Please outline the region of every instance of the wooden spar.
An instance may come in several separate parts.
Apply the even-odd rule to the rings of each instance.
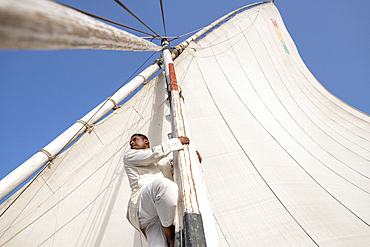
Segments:
[[[21,184],[25,181],[50,160],[57,155],[67,146],[82,134],[86,129],[104,116],[118,104],[121,102],[134,91],[142,85],[149,78],[160,69],[158,59],[156,61],[114,94],[109,99],[104,101],[87,114],[80,120],[78,121],[66,130],[59,136],[45,147],[35,154],[20,166],[13,171],[0,181],[0,201]]]
[[[183,235],[185,239],[181,240],[177,236],[175,246],[207,246],[204,232],[202,216],[201,217],[200,209],[193,170],[198,169],[199,163],[195,149],[190,149],[191,143],[183,150],[177,151],[177,171],[179,171],[180,179],[178,183],[179,187],[182,192],[183,212],[182,219],[183,217],[183,234],[176,234],[179,235]],[[177,83],[175,70],[171,55],[171,49],[168,42],[166,40],[162,40],[162,55],[167,84],[167,89],[169,93],[171,115],[172,131],[172,137],[186,136],[190,137],[190,133],[186,128],[186,122],[182,107],[183,102],[180,96],[180,89]],[[181,230],[177,229],[177,233]]]
[[[145,40],[134,35],[94,19],[73,9],[48,0],[0,0],[0,48],[5,49],[32,49],[47,50],[54,49],[58,50],[63,49],[93,49],[116,50],[145,51],[159,51],[160,47],[153,43]]]

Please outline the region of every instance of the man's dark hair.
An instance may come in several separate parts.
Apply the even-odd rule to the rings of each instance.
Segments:
[[[142,134],[138,133],[134,134],[133,134],[130,139],[131,140],[134,136],[138,136],[142,138],[144,140],[148,140],[148,146],[150,147],[149,141],[148,137]]]

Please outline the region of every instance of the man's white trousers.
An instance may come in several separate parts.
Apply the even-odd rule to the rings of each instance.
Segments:
[[[178,187],[176,183],[166,178],[159,178],[144,186],[141,194],[139,206],[139,219],[140,227],[147,235],[149,247],[167,247],[167,241],[164,230],[162,226],[166,227],[170,226],[174,223],[178,197]]]

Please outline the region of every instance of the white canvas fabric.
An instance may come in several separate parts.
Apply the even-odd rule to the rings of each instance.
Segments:
[[[368,208],[370,204],[369,161],[369,116],[361,113],[337,99],[321,86],[304,65],[275,7],[271,3],[241,13],[197,43],[193,43],[176,62],[176,69],[186,102],[186,113],[194,141],[205,159],[202,168],[212,208],[227,246],[366,246],[370,236]],[[282,37],[288,51],[284,48],[279,32]]]
[[[304,64],[275,6],[269,2],[240,13],[186,49],[175,62],[177,77],[185,99],[184,110],[193,143],[202,155],[203,161],[200,167],[207,191],[207,195],[218,235],[218,246],[367,246],[370,241],[370,117],[346,104],[331,94],[317,81]],[[125,212],[130,190],[123,168],[122,157],[129,147],[128,141],[132,133],[139,132],[147,134],[153,146],[166,140],[171,127],[164,117],[169,111],[165,105],[164,78],[161,73],[121,108],[97,124],[91,133],[87,133],[71,147],[48,165],[23,194],[8,208],[11,203],[20,192],[0,206],[1,213],[5,211],[0,221],[0,246],[145,246],[146,244],[125,219]]]

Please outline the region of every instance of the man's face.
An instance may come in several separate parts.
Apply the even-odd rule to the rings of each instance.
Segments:
[[[131,150],[132,149],[144,149],[149,148],[149,144],[148,146],[149,141],[146,139],[141,138],[143,137],[137,136],[133,136],[130,141]]]

